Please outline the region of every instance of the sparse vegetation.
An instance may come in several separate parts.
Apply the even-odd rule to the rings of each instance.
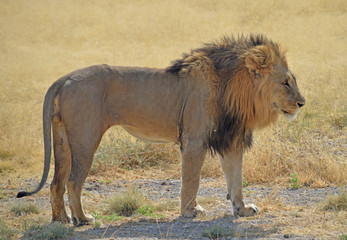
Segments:
[[[331,117],[331,122],[333,127],[335,127],[339,129],[343,129],[347,124],[347,116],[346,114],[344,115]]]
[[[229,228],[225,227],[223,227],[218,225],[214,227],[209,229],[205,229],[202,234],[203,237],[206,237],[212,239],[221,239],[229,237],[236,237],[239,235],[235,231]]]
[[[6,225],[6,223],[1,220],[0,221],[0,240],[6,240],[10,239],[14,236],[15,232],[15,231]]]
[[[15,156],[14,154],[7,151],[1,151],[0,149],[0,158],[1,160],[5,160],[11,158]]]
[[[111,221],[117,221],[121,220],[125,218],[124,216],[120,216],[116,213],[112,213],[108,214],[106,213],[110,213],[108,212],[110,211],[106,212],[102,214],[100,214],[93,212],[92,215],[95,219],[105,220],[113,222]],[[100,225],[100,223],[96,224],[95,223],[95,227],[97,225]]]
[[[163,215],[157,212],[157,210],[154,206],[148,205],[144,205],[146,206],[143,206],[138,209],[137,208],[137,213],[141,215],[142,216],[150,217],[155,218],[163,218]]]
[[[11,160],[16,156],[12,153],[7,151],[2,151],[0,148],[0,173],[10,172],[14,171],[14,167],[12,162]]]
[[[138,213],[144,216],[150,216],[156,209],[152,206],[142,206],[144,207],[139,207],[141,208],[137,209],[137,213]]]
[[[249,184],[246,179],[247,178],[243,178],[243,187],[245,187],[249,186]]]
[[[337,195],[333,196],[329,196],[326,201],[322,204],[322,209],[325,211],[347,211],[347,193],[345,190],[341,190],[341,192]]]
[[[109,221],[118,221],[124,219],[124,216],[120,216],[116,213],[112,213],[114,214],[102,216],[101,219],[105,219]]]
[[[347,235],[343,234],[339,236],[339,240],[347,240]]]
[[[100,228],[101,225],[99,221],[98,223],[97,220],[94,224],[94,228]]]
[[[296,173],[292,173],[291,175],[290,173],[290,185],[292,189],[299,189],[300,187],[299,178],[298,180],[298,175]]]
[[[174,211],[178,211],[179,209],[179,201],[177,200],[165,200],[165,201],[157,203],[156,203],[155,207],[159,212]]]
[[[99,183],[102,184],[111,184],[112,182],[112,180],[99,179]]]
[[[41,225],[35,224],[31,225],[24,233],[23,237],[24,239],[33,240],[50,240],[67,239],[72,235],[73,231],[73,229],[66,226],[66,225],[59,223],[55,222],[57,223],[45,224]]]
[[[278,191],[278,188],[275,187],[270,194],[267,195],[263,198],[257,199],[257,204],[256,204],[261,210],[259,211],[264,212],[265,212],[282,209],[284,205],[280,195]]]
[[[18,204],[17,204],[12,207],[11,208],[11,212],[18,216],[20,216],[28,214],[37,214],[39,213],[39,209],[37,205],[31,202],[24,202],[26,203]]]
[[[137,211],[140,207],[144,205],[145,196],[136,188],[136,187],[129,184],[126,192],[118,194],[111,198],[109,202],[109,207],[108,212],[111,213],[116,213],[117,215],[124,216],[130,216]]]
[[[97,214],[92,214],[98,219],[105,219],[111,221],[117,221],[135,214],[141,216],[157,218],[163,218],[163,215],[160,213],[158,213],[156,207],[149,203],[144,194],[135,186],[129,184],[126,192],[118,194],[112,197],[109,201],[109,205],[108,210],[105,212],[112,215],[101,216]]]

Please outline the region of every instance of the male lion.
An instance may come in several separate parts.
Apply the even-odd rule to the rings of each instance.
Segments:
[[[205,210],[197,203],[196,198],[199,186],[200,174],[205,155],[208,150],[217,155],[220,161],[227,184],[227,198],[231,200],[234,215],[246,216],[255,215],[259,211],[255,205],[244,205],[242,193],[242,164],[244,151],[251,146],[253,130],[262,128],[274,122],[280,113],[292,119],[305,103],[305,99],[300,93],[294,76],[289,69],[283,52],[277,44],[262,35],[254,35],[234,37],[224,37],[219,41],[207,44],[186,54],[166,69],[127,67],[119,67],[104,65],[92,66],[72,72],[56,81],[49,89],[45,97],[43,109],[43,123],[45,158],[42,180],[37,189],[31,192],[20,192],[17,197],[27,196],[38,192],[47,180],[51,154],[51,125],[53,133],[53,143],[55,162],[55,173],[50,189],[53,216],[52,220],[66,223],[70,220],[65,211],[63,196],[67,185],[69,203],[72,215],[72,220],[75,225],[81,225],[95,221],[92,217],[85,215],[81,205],[81,190],[92,164],[94,154],[104,133],[112,126],[120,125],[127,131],[138,138],[152,142],[177,142],[180,146],[182,160],[181,215],[185,217],[193,217]]]

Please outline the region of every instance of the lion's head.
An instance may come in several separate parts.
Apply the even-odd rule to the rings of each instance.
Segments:
[[[254,120],[258,122],[258,127],[262,127],[276,119],[277,114],[282,114],[287,118],[291,120],[295,118],[298,111],[305,103],[304,97],[300,94],[295,77],[288,68],[287,62],[283,51],[281,51],[278,45],[272,42],[268,42],[267,44],[257,46],[249,49],[245,55],[245,65],[248,70],[249,76],[256,94],[254,104],[256,107],[258,101],[260,104],[258,112],[258,117]],[[264,109],[268,109],[269,116],[266,116]],[[260,124],[262,121],[258,121],[263,118],[264,122]],[[270,121],[264,121],[264,120],[269,119]]]
[[[295,119],[296,115],[298,111],[305,103],[305,98],[301,95],[297,85],[296,79],[294,75],[288,70],[287,71],[283,69],[279,66],[275,66],[275,68],[272,74],[270,74],[269,79],[273,84],[272,91],[272,105],[273,109],[282,114],[288,119],[291,120]]]
[[[182,59],[177,60],[167,71],[177,73],[183,77],[189,74],[207,81],[210,89],[210,96],[207,102],[207,110],[212,122],[208,144],[210,148],[221,153],[234,144],[246,147],[251,145],[252,131],[258,128],[262,128],[276,121],[278,115],[282,114],[290,119],[294,119],[299,108],[305,104],[305,100],[300,93],[294,76],[289,69],[284,52],[278,44],[259,34],[239,37],[224,37],[219,41],[207,44],[203,48],[192,50],[190,54],[184,54]]]

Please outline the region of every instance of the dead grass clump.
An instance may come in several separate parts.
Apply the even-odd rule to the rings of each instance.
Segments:
[[[327,211],[347,211],[347,193],[345,190],[341,190],[341,192],[337,195],[333,196],[329,196],[326,201],[322,204],[322,210]]]
[[[14,166],[13,165],[13,158],[16,156],[13,153],[5,150],[0,150],[0,173],[7,172],[11,172],[15,170]]]
[[[66,226],[66,225],[56,222],[53,223],[40,225],[36,224],[31,225],[24,233],[23,237],[24,239],[33,240],[48,240],[65,239],[69,239],[73,233],[73,229]]]
[[[13,167],[13,162],[9,160],[1,160],[0,165],[0,173],[5,173],[14,172],[15,170],[14,165]]]
[[[260,212],[266,212],[283,209],[287,207],[286,206],[283,202],[281,198],[277,187],[275,187],[270,194],[260,199],[260,198],[257,199],[257,203],[256,205],[260,208]]]
[[[11,212],[18,216],[21,216],[29,214],[37,214],[39,213],[39,209],[38,206],[33,203],[29,202],[25,202],[27,203],[20,204],[14,205],[16,206],[11,207]]]
[[[8,227],[6,223],[1,220],[0,221],[0,240],[5,240],[12,239],[12,238],[14,235],[16,231],[9,227]]]
[[[15,156],[14,154],[8,151],[4,151],[0,150],[0,159],[3,160],[7,159],[12,158]]]
[[[109,204],[108,213],[115,213],[121,216],[130,216],[137,211],[140,207],[144,205],[145,199],[145,197],[142,192],[139,191],[135,186],[128,184],[128,186],[126,192],[124,193],[119,194],[113,197],[109,200]]]
[[[160,212],[175,212],[179,211],[179,208],[180,204],[179,200],[175,200],[169,199],[171,200],[167,200],[160,202],[159,202],[155,204],[155,208]]]
[[[240,234],[234,230],[230,228],[221,226],[219,225],[215,225],[217,226],[212,226],[214,227],[204,229],[202,233],[202,237],[206,237],[210,239],[220,239],[231,238],[240,236]]]
[[[333,127],[335,127],[339,129],[343,129],[346,125],[347,127],[347,114],[343,115],[340,115],[331,117],[330,121]]]

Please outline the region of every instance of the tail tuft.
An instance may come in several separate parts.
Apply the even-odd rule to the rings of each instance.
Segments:
[[[20,198],[24,197],[28,195],[27,192],[19,192],[16,197],[19,198]]]

